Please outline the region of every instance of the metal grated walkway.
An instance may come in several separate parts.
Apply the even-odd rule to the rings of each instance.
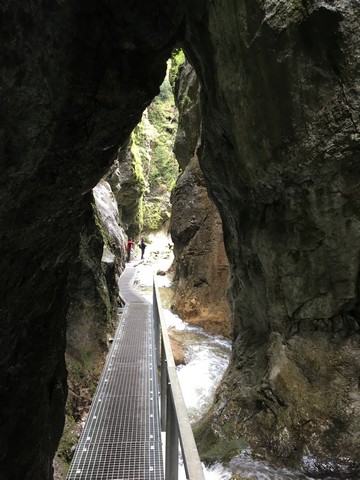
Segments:
[[[71,463],[67,480],[164,480],[164,475],[158,402],[158,390],[154,347],[151,305],[147,302],[132,289],[133,279],[137,269],[129,264],[120,279],[120,289],[123,297],[127,303],[122,316],[99,383],[83,432]]]

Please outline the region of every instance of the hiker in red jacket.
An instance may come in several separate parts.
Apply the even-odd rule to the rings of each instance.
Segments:
[[[131,257],[131,252],[135,243],[130,237],[127,243],[126,242],[125,248],[127,253],[127,257],[126,261],[129,262]]]

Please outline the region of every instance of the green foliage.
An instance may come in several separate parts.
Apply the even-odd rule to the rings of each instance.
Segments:
[[[174,86],[177,76],[178,76],[179,68],[185,61],[185,55],[182,49],[178,48],[173,51],[170,61],[171,65],[169,73],[169,77],[171,85]]]
[[[79,344],[79,349],[78,353],[81,358],[77,359],[71,356],[67,356],[67,366],[69,375],[68,379],[69,385],[69,395],[67,400],[64,430],[58,448],[56,455],[56,463],[64,478],[69,468],[73,452],[73,447],[78,441],[78,435],[80,431],[80,427],[74,416],[80,415],[76,408],[79,400],[81,406],[81,388],[87,389],[90,397],[94,396],[99,378],[101,373],[101,366],[92,351]],[[73,401],[75,397],[78,401]]]
[[[154,134],[154,138],[163,137],[168,137],[168,134],[172,134],[176,133],[177,123],[173,121],[177,120],[177,110],[175,106],[173,94],[168,75],[165,78],[163,83],[160,88],[160,93],[152,102],[148,109],[149,122],[152,124],[155,130]]]
[[[144,219],[144,198],[143,196],[140,200],[138,210],[137,217],[137,221],[139,225],[141,230],[143,229]]]
[[[149,114],[149,120],[154,127],[155,133],[151,143],[151,163],[149,171],[149,186],[151,191],[157,190],[164,191],[170,191],[170,185],[178,175],[178,165],[173,150],[173,146],[177,128],[177,121],[178,113],[174,103],[173,95],[168,76],[167,75],[161,87],[159,96],[155,98],[148,110]]]
[[[70,463],[72,455],[72,447],[77,443],[78,439],[77,435],[78,431],[75,420],[72,416],[67,415],[65,421],[64,431],[60,441],[57,453],[57,457],[64,473],[66,474],[69,468]]]
[[[302,14],[306,14],[306,9],[302,1],[303,0],[293,0],[293,4],[296,10],[297,10]]]
[[[145,186],[146,184],[143,170],[143,166],[142,158],[144,154],[143,149],[140,148],[135,140],[135,135],[133,132],[132,137],[131,152],[134,160],[133,165],[135,177],[135,182],[138,184],[141,191],[143,194],[145,191]]]
[[[173,179],[171,183],[170,184],[170,192],[172,192],[176,185],[176,179]]]
[[[160,145],[156,146],[154,153],[152,168],[151,168],[149,181],[151,190],[156,190],[157,188],[160,192],[165,191],[170,191],[170,186],[176,179],[178,171],[177,162],[175,166],[173,156],[169,154],[169,150],[166,145]]]
[[[132,141],[131,152],[135,160],[134,166],[136,179],[140,181],[142,191],[144,195],[139,207],[138,218],[141,230],[148,231],[156,231],[160,226],[165,215],[164,209],[168,208],[170,192],[176,181],[179,169],[173,150],[174,141],[177,129],[178,112],[174,100],[172,88],[169,79],[169,67],[168,72],[157,96],[144,114],[142,120],[132,134]],[[178,53],[179,59],[182,54]]]
[[[141,122],[137,125],[132,134],[132,151],[136,158],[140,160],[143,176],[147,179],[149,167],[151,159],[151,152],[149,146],[150,142],[154,136],[154,127],[147,121],[145,113]]]
[[[169,75],[167,74],[161,86],[160,85],[160,90],[159,95],[155,98],[155,102],[157,102],[161,105],[163,103],[170,102],[170,107],[172,107],[173,103],[173,93],[169,77]]]
[[[160,202],[157,203],[147,202],[144,207],[144,222],[143,227],[145,231],[154,231],[158,230],[160,225],[162,221],[162,211]]]

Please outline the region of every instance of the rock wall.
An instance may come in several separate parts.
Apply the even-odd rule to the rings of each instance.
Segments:
[[[284,0],[148,1],[137,6],[131,1],[92,0],[72,2],[33,1],[29,2],[2,2],[0,32],[2,38],[0,144],[2,174],[0,181],[0,275],[2,288],[0,358],[0,473],[5,480],[49,480],[52,475],[52,458],[61,434],[66,390],[64,357],[68,275],[79,253],[79,239],[88,221],[89,193],[106,172],[161,84],[170,52],[182,33],[186,52],[196,70],[202,86],[202,146],[198,156],[208,189],[220,212],[224,228],[225,245],[231,268],[230,297],[234,320],[234,349],[232,364],[218,397],[213,416],[213,426],[230,425],[264,455],[300,462],[307,454],[315,471],[324,460],[331,471],[333,461],[351,471],[359,464],[360,376],[359,319],[359,35],[360,6],[356,0]],[[181,9],[187,8],[186,23]]]
[[[173,80],[174,86],[173,86],[175,102],[177,108],[179,112],[178,128],[176,134],[174,145],[174,150],[180,169],[184,170],[194,156],[195,151],[199,143],[201,127],[200,89],[199,81],[195,71],[189,62],[185,59],[184,63],[179,66],[177,75]]]
[[[175,292],[171,308],[185,321],[202,326],[208,332],[227,336],[231,336],[231,313],[226,297],[229,274],[229,268],[224,245],[221,221],[217,208],[209,198],[204,180],[195,151],[199,142],[201,118],[199,99],[199,81],[190,63],[186,62],[180,66],[178,76],[175,83],[175,93],[176,103],[179,110],[179,120],[174,149],[179,165],[183,172],[178,179],[171,196],[172,210],[169,230],[174,244],[175,272]]]
[[[66,350],[65,356],[68,373],[68,393],[65,411],[65,427],[54,462],[55,479],[64,479],[82,428],[81,423],[86,418],[105,360],[109,345],[109,340],[113,335],[117,325],[119,308],[122,306],[119,294],[118,282],[125,265],[125,233],[120,225],[118,205],[110,186],[106,181],[102,180],[92,189],[92,197],[80,236],[78,257],[72,265],[67,288],[68,301]]]
[[[67,354],[74,357],[81,362],[87,362],[91,356],[102,358],[107,350],[107,335],[114,330],[117,318],[117,309],[119,301],[118,279],[124,267],[124,251],[125,235],[116,221],[116,210],[111,211],[111,206],[115,207],[116,203],[111,205],[110,201],[113,196],[109,185],[102,180],[93,190],[93,204],[89,206],[88,217],[80,236],[79,255],[72,266],[68,286],[69,308],[67,314]]]
[[[2,2],[0,7],[1,25],[1,111],[0,144],[2,174],[0,181],[0,229],[2,301],[0,307],[1,328],[0,381],[0,470],[2,478],[9,480],[43,480],[52,478],[52,459],[62,431],[64,406],[66,397],[66,375],[64,359],[67,300],[66,291],[70,269],[77,257],[80,235],[85,224],[90,198],[88,194],[114,161],[119,146],[123,144],[140,118],[143,110],[158,92],[166,70],[166,61],[176,40],[177,29],[182,17],[180,2],[173,0],[165,3],[155,0],[136,6],[130,1],[117,2],[93,0],[70,2],[51,2],[35,0],[30,2]]]
[[[359,278],[360,225],[359,218],[359,91],[359,3],[352,1],[311,1],[295,2],[248,0],[239,2],[220,0],[216,2],[189,4],[185,47],[202,83],[202,145],[199,157],[208,187],[222,217],[226,249],[231,267],[230,299],[234,317],[234,345],[232,363],[218,396],[212,421],[216,432],[221,426],[230,425],[263,455],[304,463],[304,468],[316,472],[327,462],[323,469],[348,470],[359,468],[360,391]]]
[[[145,185],[143,176],[138,174],[135,164],[134,156],[131,151],[131,146],[132,142],[130,139],[128,143],[119,150],[118,157],[110,169],[105,178],[109,183],[115,195],[119,210],[119,220],[130,237],[134,238],[138,236],[140,231],[139,212],[140,205],[145,189]],[[141,169],[141,165],[137,168]]]
[[[224,246],[221,221],[217,209],[209,198],[201,171],[196,157],[194,157],[178,181],[172,195],[172,212],[170,226],[170,230],[174,246],[175,268],[175,293],[172,302],[172,310],[180,316],[184,321],[201,326],[207,331],[219,335],[231,337],[231,316],[229,306],[226,299],[226,291],[228,284],[229,268]]]

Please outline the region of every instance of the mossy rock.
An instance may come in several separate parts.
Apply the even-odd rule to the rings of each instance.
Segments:
[[[57,466],[61,469],[63,474],[66,474],[69,468],[73,453],[74,449],[74,445],[78,442],[78,438],[79,428],[76,423],[72,416],[66,416],[64,431],[60,441],[56,456]]]
[[[237,455],[248,446],[243,439],[237,436],[230,425],[223,427],[220,433],[217,433],[214,428],[214,418],[211,410],[194,426],[194,434],[201,460],[206,464],[209,465],[219,462],[225,464]]]

